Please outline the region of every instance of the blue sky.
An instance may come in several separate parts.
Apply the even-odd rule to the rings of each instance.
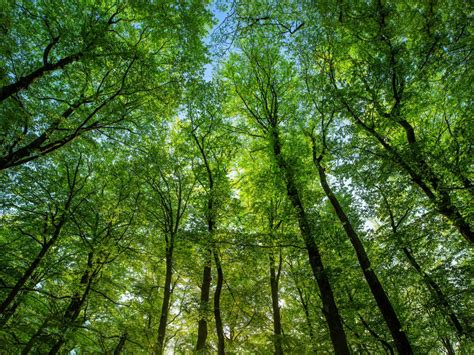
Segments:
[[[214,1],[211,6],[211,11],[213,15],[216,22],[213,27],[209,31],[208,36],[203,40],[206,45],[212,46],[212,34],[214,33],[215,29],[219,27],[224,21],[228,13],[220,10],[217,5]],[[211,63],[205,65],[204,79],[209,82],[212,78],[212,74],[214,69],[214,65],[216,64],[214,60],[212,60]]]

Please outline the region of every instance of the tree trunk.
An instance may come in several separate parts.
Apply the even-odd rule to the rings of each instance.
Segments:
[[[438,196],[430,199],[437,207],[439,212],[448,218],[460,232],[469,242],[474,243],[474,233],[469,224],[460,213],[454,204],[448,192],[442,188],[442,183],[436,175],[423,157],[423,153],[417,146],[417,142],[415,136],[415,132],[412,126],[407,120],[401,119],[402,120],[397,120],[406,132],[406,137],[411,154],[410,155],[410,160],[413,161],[417,169],[431,186]]]
[[[215,262],[217,274],[217,278],[216,287],[214,295],[214,313],[216,326],[216,330],[218,339],[218,354],[221,355],[225,354],[225,340],[221,315],[220,310],[220,300],[223,283],[223,274],[222,267],[219,256],[217,247],[214,247],[213,251]]]
[[[206,352],[206,343],[208,332],[207,324],[207,320],[209,309],[209,302],[210,288],[212,279],[211,274],[212,250],[209,246],[206,251],[205,260],[205,264],[203,272],[203,276],[201,288],[200,305],[199,315],[198,330],[198,337],[196,347],[196,352]]]
[[[356,311],[357,315],[359,319],[363,325],[367,330],[376,340],[380,342],[383,348],[391,355],[395,354],[394,353],[392,346],[384,339],[375,332],[369,324],[360,313],[360,312]],[[349,290],[347,289],[346,291],[348,295],[349,300],[353,306],[354,304],[354,300]]]
[[[127,334],[125,331],[120,338],[119,342],[114,350],[114,355],[120,355],[122,352],[124,348],[127,338]]]
[[[394,355],[394,352],[392,346],[384,339],[375,332],[370,326],[360,313],[358,313],[358,316],[363,325],[375,339],[381,343],[383,347],[390,355]]]
[[[425,181],[425,177],[413,169],[407,161],[388,143],[386,139],[382,136],[372,127],[365,124],[348,103],[343,98],[342,101],[347,110],[353,118],[356,124],[360,126],[378,141],[389,154],[392,160],[402,168],[411,178],[414,183],[419,186],[440,214],[444,216],[457,228],[460,233],[470,244],[474,244],[474,232],[469,223],[461,214],[453,203],[448,193],[439,186],[433,178],[432,174],[430,183],[435,186],[432,187],[439,195],[438,197]],[[413,157],[419,166],[423,163],[417,162],[416,152]],[[411,151],[414,148],[410,147]],[[334,80],[333,85],[335,84]]]
[[[304,311],[306,323],[308,328],[308,333],[311,341],[312,349],[313,353],[317,354],[318,352],[316,345],[317,344],[314,332],[313,327],[310,316],[309,308],[308,303],[309,305],[309,299],[305,299],[302,289],[297,285],[295,280],[295,286],[298,292],[299,298]]]
[[[287,165],[281,153],[281,145],[277,128],[273,126],[271,140],[274,156],[286,184],[287,194],[292,204],[296,211],[299,227],[305,243],[311,268],[319,288],[323,305],[323,313],[327,322],[332,343],[336,354],[349,354],[349,348],[346,337],[330,283],[321,258],[319,250],[314,240],[314,233],[308,219],[295,183],[293,174]]]
[[[88,255],[87,267],[83,274],[81,278],[80,284],[83,289],[83,293],[76,292],[73,296],[70,303],[63,316],[61,328],[61,332],[60,336],[49,352],[50,355],[53,355],[58,353],[65,342],[65,333],[69,330],[71,326],[77,319],[89,293],[91,288],[93,279],[95,274],[92,269],[93,267],[93,260],[94,256],[91,251]]]
[[[200,317],[198,325],[198,338],[196,348],[197,353],[206,351],[207,327],[207,320],[211,279],[211,273],[212,255],[213,253],[216,266],[217,276],[217,282],[213,300],[214,304],[214,315],[218,340],[218,354],[225,354],[225,341],[222,320],[220,312],[220,300],[223,282],[223,273],[217,246],[209,246],[206,258],[206,264],[204,268],[202,285],[201,290],[201,294]],[[204,146],[204,141],[200,141],[193,130],[192,136],[202,156],[206,170],[209,186],[208,190],[207,211],[207,218],[209,238],[209,243],[213,243],[213,234],[216,221],[215,219],[214,190],[214,176]]]
[[[171,293],[172,270],[173,264],[174,235],[171,235],[167,243],[166,248],[166,264],[165,279],[163,299],[160,319],[158,333],[156,348],[157,355],[163,354],[168,316],[170,303]]]
[[[56,241],[59,236],[66,219],[64,215],[63,215],[59,223],[55,227],[53,234],[51,238],[48,242],[44,244],[34,260],[27,269],[22,276],[17,282],[10,292],[5,300],[1,303],[0,308],[0,314],[2,317],[1,323],[5,324],[9,317],[14,313],[14,309],[9,311],[9,306],[13,303],[23,287],[30,279],[32,275],[38,267],[46,254]],[[69,204],[67,204],[66,208],[69,208]]]
[[[431,292],[437,302],[437,304],[446,315],[447,315],[450,322],[460,337],[467,334],[457,316],[451,307],[446,297],[439,286],[428,274],[423,271],[417,261],[414,257],[409,248],[403,247],[402,249],[410,264],[417,272],[422,278],[424,282],[428,288]]]
[[[446,350],[446,354],[449,355],[455,355],[455,352],[453,347],[448,337],[442,337],[441,339],[444,346],[445,346]]]
[[[390,331],[395,343],[397,349],[400,354],[413,354],[413,351],[396,313],[383,287],[373,269],[364,247],[348,218],[328,184],[326,174],[324,168],[321,164],[320,159],[316,157],[316,148],[313,142],[313,160],[318,171],[321,184],[326,195],[330,201],[350,241],[354,248],[365,278],[368,284],[376,302]]]
[[[29,354],[34,344],[38,338],[42,335],[44,330],[47,327],[50,320],[49,318],[46,318],[43,322],[42,324],[33,335],[25,346],[22,350],[21,355],[25,355]]]
[[[270,278],[271,293],[272,303],[273,317],[274,339],[275,355],[283,355],[282,340],[282,331],[280,310],[279,301],[279,278],[276,271],[273,250],[269,254]]]

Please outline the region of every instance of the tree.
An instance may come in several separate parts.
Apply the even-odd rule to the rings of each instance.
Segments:
[[[227,353],[448,353],[473,353],[472,299],[472,168],[470,10],[464,1],[437,2],[353,1],[236,1],[80,2],[15,0],[4,2],[0,15],[0,289],[0,353]]]
[[[162,150],[151,149],[147,151],[147,157],[152,159],[143,171],[139,170],[144,177],[153,197],[152,201],[148,210],[153,219],[155,219],[159,231],[163,234],[165,243],[165,280],[163,288],[163,295],[156,347],[156,353],[163,354],[165,347],[166,328],[167,326],[169,309],[171,305],[170,301],[172,293],[173,261],[173,256],[175,245],[175,240],[182,227],[183,220],[186,212],[187,206],[194,188],[194,179],[191,175],[190,168],[185,160],[172,150],[170,145],[167,150],[161,149]],[[178,142],[173,149],[179,148]]]
[[[133,125],[143,123],[142,107],[146,105],[160,109],[161,103],[179,95],[181,75],[192,70],[192,66],[202,59],[203,50],[198,38],[208,18],[204,7],[191,2],[184,2],[176,8],[171,1],[158,5],[84,4],[9,2],[4,15],[5,46],[0,54],[3,65],[0,93],[1,126],[0,170],[23,164],[55,151],[90,131],[102,136],[109,130],[127,131],[133,129]],[[189,35],[185,41],[181,41],[181,31],[186,31]],[[37,31],[31,36],[30,26],[34,26]],[[189,21],[191,12],[197,20]]]
[[[84,167],[83,157],[79,156],[77,162],[64,160],[63,168],[65,175],[55,173],[48,182],[48,186],[42,183],[37,171],[25,172],[22,177],[27,184],[27,191],[18,190],[18,197],[24,197],[4,207],[11,211],[6,218],[15,224],[21,238],[30,238],[30,243],[38,244],[40,248],[27,267],[9,289],[0,306],[0,313],[2,317],[2,326],[6,323],[20,303],[21,294],[24,287],[32,278],[51,248],[56,245],[61,236],[64,227],[87,197],[88,193],[85,189],[89,173]],[[23,228],[21,221],[24,217],[28,222]],[[39,175],[46,171],[40,171]],[[37,233],[36,228],[41,232]]]
[[[451,128],[465,120],[464,113],[455,105],[448,106],[440,96],[444,87],[436,82],[443,69],[437,65],[437,58],[442,62],[462,67],[465,63],[454,58],[451,48],[464,45],[464,16],[460,15],[458,22],[453,28],[445,26],[456,20],[449,18],[444,24],[435,13],[462,12],[461,8],[456,6],[435,8],[434,4],[430,3],[420,11],[414,6],[395,7],[376,0],[373,4],[354,6],[351,11],[342,6],[336,11],[339,15],[335,16],[334,9],[328,8],[319,11],[324,19],[319,27],[319,34],[332,38],[318,57],[327,64],[326,74],[332,85],[332,91],[352,121],[366,134],[383,147],[389,160],[393,161],[421,189],[433,206],[455,226],[466,240],[472,243],[472,227],[465,211],[454,202],[459,198],[454,195],[472,194],[472,183],[459,164],[464,158],[468,148],[461,145]],[[430,127],[430,120],[432,129],[438,130],[440,125],[446,130],[438,140],[453,157],[448,158],[436,149],[433,155],[429,150],[438,143],[430,137],[419,139],[424,134],[416,127],[426,123]],[[357,34],[360,18],[369,19],[362,37]],[[431,118],[421,123],[414,118],[424,115]],[[336,28],[340,29],[334,37],[329,34]],[[346,16],[345,11],[354,13],[354,20],[350,20],[352,15]],[[365,38],[373,39],[367,47]],[[454,27],[459,28],[459,33],[452,32]],[[423,35],[416,35],[420,30]],[[449,148],[457,146],[454,151]]]
[[[218,131],[224,120],[220,112],[222,108],[222,93],[217,92],[217,85],[210,85],[207,90],[202,83],[190,89],[199,96],[196,102],[191,102],[188,111],[190,122],[190,135],[194,142],[200,157],[204,177],[199,175],[198,180],[205,191],[206,206],[204,212],[208,233],[206,257],[201,290],[201,310],[202,314],[199,321],[198,336],[196,347],[196,351],[202,351],[206,350],[207,324],[205,314],[208,307],[209,297],[209,290],[211,283],[211,271],[212,257],[214,259],[217,275],[216,286],[213,303],[219,354],[225,354],[225,342],[222,318],[220,308],[220,301],[224,278],[219,248],[214,239],[214,234],[219,213],[226,198],[227,161],[232,155],[232,145],[222,141],[224,134],[229,138],[228,133]],[[202,91],[199,95],[196,90]]]
[[[257,51],[257,46],[243,49],[245,56],[240,60],[246,60],[249,67],[239,67],[242,72],[238,74],[230,73],[230,78],[233,82],[236,93],[244,105],[247,114],[257,125],[266,138],[282,178],[285,182],[288,196],[297,214],[300,230],[306,245],[309,261],[313,271],[314,277],[319,287],[323,303],[323,312],[327,322],[335,352],[343,354],[349,352],[346,337],[330,283],[324,271],[324,267],[318,247],[315,242],[313,228],[309,222],[295,179],[294,173],[283,155],[279,129],[281,122],[287,113],[280,106],[290,109],[292,105],[284,106],[283,99],[291,87],[292,72],[288,66],[280,66],[278,55],[273,48],[268,48],[268,53],[262,58]],[[254,97],[248,90],[249,87],[257,93]],[[245,82],[245,75],[249,76],[251,83]]]

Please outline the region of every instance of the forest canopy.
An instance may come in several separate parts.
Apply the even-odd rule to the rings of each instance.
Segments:
[[[1,0],[0,14],[0,349],[1,354],[113,353],[118,354],[208,353],[309,354],[468,354],[474,352],[473,296],[474,192],[472,30],[472,7],[468,1],[310,0],[207,1],[197,0],[122,1]]]

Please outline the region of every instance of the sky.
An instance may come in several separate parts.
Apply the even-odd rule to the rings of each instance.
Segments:
[[[227,12],[225,12],[218,8],[216,2],[213,2],[211,6],[211,11],[216,22],[209,30],[208,35],[204,40],[205,44],[212,47],[213,43],[212,36],[214,32],[225,20],[227,16]],[[204,79],[209,82],[212,78],[213,71],[216,64],[216,60],[214,57],[210,63],[205,65]]]

